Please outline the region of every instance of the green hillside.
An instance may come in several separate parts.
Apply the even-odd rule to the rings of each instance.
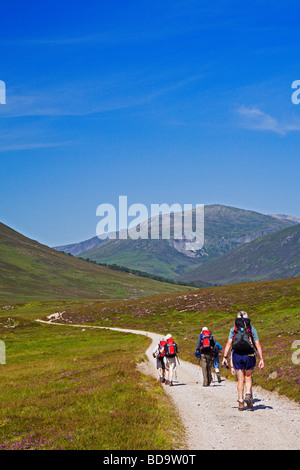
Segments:
[[[123,265],[130,268],[148,272],[152,274],[158,274],[172,279],[187,271],[191,267],[196,267],[199,263],[199,259],[195,258],[189,257],[173,248],[170,244],[168,240],[129,240],[107,240],[97,247],[87,251],[79,256],[90,259],[102,263]]]
[[[195,254],[184,250],[184,242],[176,243],[172,240],[145,240],[108,240],[80,254],[81,257],[90,259],[102,263],[123,265],[128,267],[171,278],[180,278],[183,274],[228,252],[247,242],[290,226],[295,225],[293,221],[281,219],[251,211],[220,205],[207,205],[205,209],[204,231],[205,239],[204,247]],[[73,247],[74,250],[81,247]],[[148,223],[151,225],[151,218]]]
[[[193,270],[180,278],[186,282],[197,281],[197,279],[208,282],[220,284],[277,279],[297,277],[300,276],[300,224],[296,225],[262,237],[249,243],[245,244],[221,257]]]
[[[103,266],[98,266],[54,250],[22,235],[0,222],[0,302],[21,302],[32,300],[77,299],[89,298],[102,300],[111,299],[134,298],[153,294],[173,292],[187,288],[156,281],[113,270]]]

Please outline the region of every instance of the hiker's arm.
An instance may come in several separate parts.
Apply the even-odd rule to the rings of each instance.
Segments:
[[[228,362],[227,360],[228,354],[231,348],[232,343],[232,339],[228,339],[228,340],[225,347],[224,352],[222,363],[222,365],[227,364],[228,366]]]
[[[262,349],[261,345],[258,339],[256,342],[255,340],[255,345],[257,350],[260,361],[259,362],[259,368],[261,371],[264,367],[264,363]]]

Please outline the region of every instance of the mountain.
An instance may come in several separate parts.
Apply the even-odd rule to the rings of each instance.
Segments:
[[[135,298],[155,294],[173,292],[187,288],[136,276],[131,274],[113,270],[103,266],[99,266],[52,249],[24,236],[0,222],[0,302],[21,302],[31,300],[78,299],[96,299],[100,300],[113,299]]]
[[[127,240],[107,240],[96,247],[81,254],[82,258],[93,260],[100,263],[115,264],[124,266],[157,275],[159,275],[173,279],[176,276],[182,274],[187,271],[190,267],[194,267],[198,265],[198,259],[189,257],[172,247],[168,240],[141,240],[143,239],[133,240],[129,239]]]
[[[204,245],[202,249],[195,252],[185,250],[185,240],[150,240],[133,240],[129,239],[125,240],[112,239],[102,242],[90,249],[81,253],[79,256],[102,263],[124,265],[124,266],[171,278],[178,278],[192,269],[209,261],[225,254],[243,244],[290,226],[294,225],[293,221],[280,219],[252,211],[215,204],[205,206],[204,213]],[[146,222],[150,228],[154,220],[154,217]]]
[[[93,248],[101,243],[101,240],[96,236],[87,240],[77,243],[75,243],[67,245],[54,247],[55,250],[70,254],[74,256],[77,256],[86,251]]]
[[[288,220],[294,222],[295,224],[299,224],[300,222],[300,218],[293,216],[282,214],[270,214],[271,216],[280,220]]]
[[[300,277],[300,224],[298,224],[259,238],[249,243],[244,244],[236,249],[220,257],[194,269],[182,276],[177,277],[186,282],[197,281],[198,278],[202,281],[219,284],[228,284],[252,281],[258,281],[279,279],[296,277]]]

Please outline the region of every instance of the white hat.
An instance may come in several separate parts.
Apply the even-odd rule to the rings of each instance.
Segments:
[[[167,334],[165,337],[165,339],[166,341],[171,338],[172,338],[172,335],[171,334]]]
[[[243,318],[241,317],[245,318],[248,318],[248,316],[247,312],[243,311],[239,311],[238,315],[237,313],[237,318]]]
[[[203,327],[202,329],[202,333],[204,331],[209,331],[207,327]]]

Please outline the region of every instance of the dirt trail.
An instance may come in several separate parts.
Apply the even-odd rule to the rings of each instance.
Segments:
[[[298,450],[300,446],[300,405],[273,392],[269,392],[257,386],[253,388],[254,400],[254,410],[237,411],[237,395],[235,382],[223,379],[220,385],[216,381],[209,387],[202,387],[202,373],[199,366],[180,360],[180,364],[177,368],[178,381],[174,387],[164,386],[165,391],[169,394],[179,412],[187,432],[188,450],[195,450],[211,449],[224,450],[246,449],[253,450]],[[146,352],[149,362],[143,363],[139,367],[142,372],[157,377],[157,373],[152,355],[152,351],[162,335],[143,331],[114,328],[106,328],[113,330],[145,335],[154,340]],[[105,328],[93,326],[64,324],[51,322],[42,322],[44,323],[85,328]]]

